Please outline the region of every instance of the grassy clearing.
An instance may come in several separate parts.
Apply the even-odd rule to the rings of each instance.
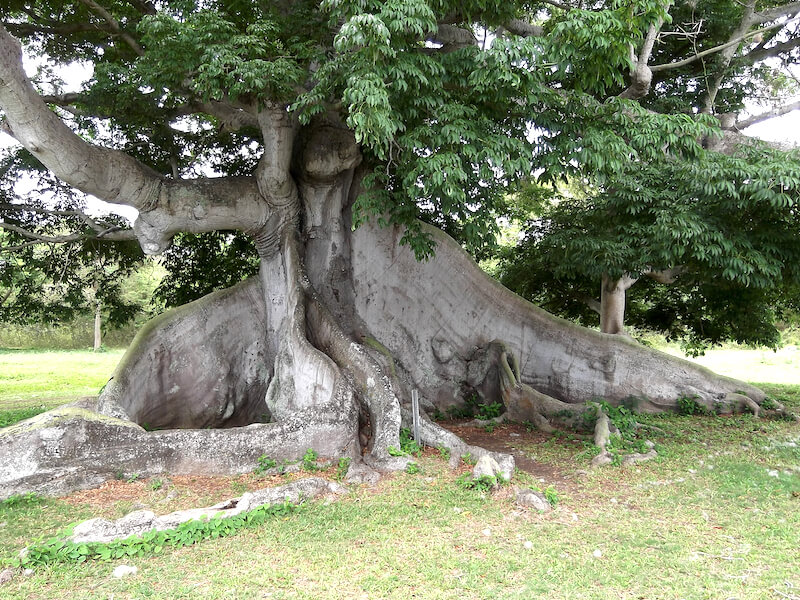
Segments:
[[[555,463],[574,472],[559,491],[559,504],[551,514],[540,514],[515,507],[507,487],[493,497],[458,487],[456,477],[432,451],[422,458],[420,475],[398,474],[381,482],[377,489],[358,489],[337,503],[314,503],[258,529],[144,559],[77,565],[59,565],[38,569],[31,577],[19,576],[4,588],[5,598],[356,598],[407,598],[458,599],[547,597],[556,599],[685,598],[777,598],[800,588],[800,509],[797,448],[786,443],[800,438],[794,424],[745,418],[673,417],[653,419],[667,433],[658,440],[666,450],[660,460],[624,470],[612,467],[585,472],[586,462],[563,457]],[[9,557],[30,539],[89,516],[117,516],[133,507],[130,499],[95,508],[73,507],[58,499],[0,509],[2,557]],[[137,575],[119,580],[109,576],[115,565],[132,563],[140,569]],[[164,512],[166,495],[153,492],[143,495],[154,510]],[[535,483],[522,473],[517,481]],[[800,389],[792,397],[800,402]]]
[[[753,349],[741,347],[727,347],[710,350],[703,356],[687,359],[704,366],[720,374],[753,382],[770,382],[776,384],[793,384],[800,383],[800,346],[790,345],[775,351],[764,349]],[[668,353],[685,358],[680,350],[674,346],[668,346],[662,349]]]
[[[662,450],[658,460],[626,468],[589,469],[583,439],[568,435],[554,436],[539,444],[540,436],[514,438],[516,446],[562,475],[555,484],[560,499],[554,512],[541,514],[515,506],[509,487],[492,496],[458,487],[456,476],[433,450],[420,459],[421,474],[401,474],[386,478],[374,489],[360,488],[335,503],[315,502],[296,512],[230,538],[205,541],[193,547],[168,550],[158,557],[39,568],[30,576],[18,575],[0,590],[2,598],[208,598],[212,599],[381,598],[481,599],[485,598],[612,599],[775,599],[800,597],[800,428],[793,422],[754,419],[748,415],[729,417],[643,416],[642,421],[663,431],[650,436]],[[132,492],[114,501],[92,504],[47,500],[0,507],[0,561],[12,558],[21,547],[39,537],[48,537],[71,523],[96,516],[117,518],[143,504],[161,515],[187,500],[170,486],[141,481],[116,484]],[[215,497],[202,498],[204,505],[275,481],[240,477],[227,480]],[[768,393],[800,412],[800,385],[763,385]],[[121,580],[110,576],[118,564],[135,564],[139,573]],[[543,488],[551,484],[520,472],[515,483]]]
[[[0,412],[0,422],[9,420],[8,412],[17,411],[26,418],[32,416],[29,412],[35,410],[39,412],[86,395],[96,395],[101,387],[105,384],[122,355],[124,349],[114,349],[97,353],[89,351],[0,351]]]

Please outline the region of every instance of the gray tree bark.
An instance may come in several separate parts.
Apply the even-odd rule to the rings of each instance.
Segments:
[[[100,300],[95,300],[95,309],[93,333],[93,351],[95,352],[99,351],[102,345],[102,331],[101,327],[102,323],[102,308]]]
[[[0,101],[11,133],[60,178],[79,189],[141,210],[133,229],[146,253],[163,251],[176,231],[242,230],[254,239],[261,261],[259,277],[160,316],[140,332],[97,401],[0,431],[0,453],[16,459],[0,466],[0,495],[28,490],[51,492],[56,471],[74,488],[94,484],[119,472],[235,473],[253,469],[260,455],[296,461],[310,446],[324,456],[358,458],[377,471],[403,468],[408,459],[390,456],[389,446],[399,447],[399,428],[409,420],[410,391],[417,388],[425,411],[445,410],[475,390],[488,400],[502,402],[509,417],[548,429],[557,424],[572,426],[592,399],[632,403],[641,411],[672,410],[680,397],[690,395],[709,408],[740,411],[745,397],[756,406],[765,396],[759,389],[641,346],[625,338],[587,330],[543,312],[488,278],[454,241],[432,227],[427,229],[437,243],[436,257],[421,263],[399,242],[403,230],[369,223],[352,232],[351,205],[360,191],[362,155],[352,134],[331,114],[301,128],[283,105],[252,108],[251,122],[259,125],[265,151],[252,177],[193,180],[166,179],[118,151],[92,146],[71,132],[38,96],[22,70],[19,44],[0,27]],[[453,456],[483,454],[424,417],[422,442],[450,448]],[[497,456],[506,471],[513,472],[513,458]]]

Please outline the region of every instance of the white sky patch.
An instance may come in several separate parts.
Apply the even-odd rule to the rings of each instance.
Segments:
[[[747,135],[757,137],[767,141],[789,143],[796,145],[800,145],[800,111],[796,110],[791,113],[756,124],[742,131]]]

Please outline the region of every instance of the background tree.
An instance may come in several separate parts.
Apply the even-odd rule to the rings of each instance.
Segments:
[[[116,216],[93,218],[86,214],[83,197],[48,173],[26,150],[7,152],[0,164],[0,266],[0,322],[23,324],[39,323],[62,324],[73,321],[78,314],[90,314],[94,320],[94,349],[99,351],[102,341],[102,324],[118,327],[130,322],[142,306],[138,303],[130,302],[123,293],[121,283],[145,259],[125,220]],[[21,178],[28,189],[21,193],[17,188]]]
[[[652,164],[670,155],[686,161],[708,152],[698,143],[719,133],[713,107],[699,115],[655,112],[636,101],[649,95],[655,68],[672,72],[717,53],[722,61],[715,72],[725,72],[744,41],[758,30],[781,32],[771,43],[793,38],[797,5],[750,7],[732,27],[728,41],[698,52],[678,52],[652,67],[648,66],[659,38],[670,37],[670,3],[609,1],[585,8],[553,2],[348,1],[250,2],[130,1],[20,2],[7,2],[0,30],[0,102],[5,118],[1,125],[58,178],[88,194],[139,209],[133,230],[146,254],[164,252],[177,232],[241,231],[253,240],[259,259],[259,277],[161,317],[138,337],[99,400],[99,411],[155,426],[194,428],[148,436],[126,424],[102,421],[103,434],[81,468],[112,476],[123,447],[144,461],[140,472],[246,469],[261,455],[296,458],[311,445],[322,454],[360,457],[377,468],[400,468],[406,461],[391,457],[410,390],[419,388],[426,410],[461,402],[465,388],[502,403],[510,417],[547,427],[580,423],[584,402],[601,396],[615,403],[634,398],[641,410],[670,410],[683,395],[720,410],[758,409],[764,393],[615,337],[581,329],[542,313],[486,278],[451,239],[418,217],[455,227],[471,250],[492,242],[496,216],[510,185],[540,169],[550,177],[623,172],[630,163]],[[31,81],[22,68],[22,48],[58,66],[81,60],[93,65],[93,77],[76,93],[66,93],[45,68]],[[449,447],[456,458],[468,449],[454,436],[425,419],[423,441]],[[210,432],[196,429],[265,421],[267,425]]]
[[[697,351],[705,344],[728,340],[773,346],[779,341],[776,310],[788,302],[799,281],[800,229],[797,207],[800,198],[800,161],[796,152],[782,152],[760,144],[741,146],[732,154],[706,153],[689,161],[668,159],[648,164],[633,163],[604,188],[586,186],[571,196],[548,191],[554,188],[528,188],[527,194],[551,193],[552,203],[540,208],[520,246],[508,249],[499,268],[503,283],[558,314],[597,323],[605,333],[622,333],[627,304],[634,303],[628,310],[628,323],[660,330]],[[651,285],[642,285],[647,277]]]
[[[192,234],[178,234],[172,244],[163,254],[161,262],[165,270],[165,274],[154,291],[154,298],[168,307],[175,307],[200,298],[214,291],[230,287],[241,281],[258,273],[258,255],[251,240],[239,232],[221,231],[196,235]]]

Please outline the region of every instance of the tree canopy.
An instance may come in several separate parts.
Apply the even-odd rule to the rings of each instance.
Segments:
[[[123,150],[163,176],[184,178],[210,172],[236,177],[252,172],[267,141],[261,139],[251,107],[283,103],[304,122],[336,110],[360,143],[370,170],[354,210],[356,222],[374,213],[406,225],[406,239],[422,257],[433,249],[416,223],[417,217],[455,227],[473,250],[492,240],[499,200],[511,183],[541,168],[549,178],[584,172],[614,178],[626,165],[650,162],[665,153],[693,157],[699,152],[698,141],[710,136],[717,121],[702,116],[742,111],[745,100],[770,98],[787,109],[797,86],[781,67],[797,55],[796,4],[716,2],[604,2],[586,6],[555,2],[428,2],[421,0],[382,2],[81,2],[8,2],[3,25],[25,43],[26,53],[44,60],[35,79],[45,98],[76,132],[95,143]],[[66,93],[57,68],[75,61],[90,62],[94,75],[79,93]]]
[[[670,214],[663,206],[715,194],[686,175],[691,195],[654,190],[639,201],[635,172],[688,173],[686,165],[719,165],[740,156],[735,114],[751,98],[777,99],[766,113],[790,110],[796,87],[785,67],[797,53],[799,3],[718,1],[674,4],[660,0],[533,1],[371,0],[75,0],[71,2],[10,0],[0,18],[0,126],[34,158],[29,168],[108,202],[129,205],[140,211],[131,231],[119,231],[113,221],[92,219],[72,203],[43,209],[13,196],[3,209],[1,228],[34,241],[49,215],[74,216],[82,238],[135,237],[146,254],[164,253],[176,235],[218,232],[216,241],[184,239],[202,261],[185,260],[188,273],[204,269],[233,230],[251,240],[258,256],[258,276],[161,316],[141,331],[94,406],[105,418],[66,419],[65,426],[82,441],[86,431],[100,432],[92,442],[71,444],[69,457],[22,427],[0,440],[8,456],[25,456],[26,465],[0,464],[0,481],[19,491],[73,487],[81,471],[97,482],[135,459],[138,473],[252,470],[260,455],[296,460],[310,447],[324,456],[346,456],[379,470],[403,469],[409,459],[392,455],[415,389],[424,411],[445,410],[472,394],[503,407],[507,417],[551,431],[554,425],[580,428],[588,403],[600,398],[650,411],[672,410],[687,396],[711,411],[784,410],[752,385],[722,377],[631,342],[555,319],[487,278],[442,228],[476,253],[490,246],[509,193],[521,181],[580,181],[599,190],[602,202],[622,202],[644,215]],[[514,459],[471,446],[425,417],[419,434],[427,445],[448,447],[452,455],[492,455],[510,477]],[[59,68],[77,62],[91,67],[92,76],[78,89],[66,89]],[[769,198],[747,193],[746,202],[781,203],[788,180],[771,183]],[[775,265],[747,258],[753,281]],[[609,422],[600,408],[594,412],[600,439]],[[55,228],[48,242],[66,241],[71,232]],[[166,429],[153,437],[130,421]],[[672,226],[692,230],[692,220],[671,218]],[[66,460],[80,468],[55,476]],[[251,261],[225,255],[247,272]]]
[[[695,350],[726,340],[773,346],[780,342],[775,323],[796,301],[800,259],[800,162],[798,152],[788,153],[759,144],[743,145],[730,154],[706,153],[690,161],[662,160],[620,170],[612,185],[564,189],[530,186],[520,192],[535,209],[523,240],[501,252],[500,277],[505,284],[554,312],[590,323],[597,322],[602,280],[624,281],[628,292],[625,322],[632,325],[664,332]]]
[[[780,283],[793,241],[755,261],[725,229],[715,229],[729,247],[720,257],[700,256],[721,246],[693,226],[715,212],[741,209],[750,189],[768,177],[750,179],[742,167],[761,150],[725,160],[704,149],[720,135],[714,115],[723,116],[731,140],[735,131],[760,119],[797,109],[797,82],[791,68],[799,54],[798,3],[713,1],[705,2],[600,2],[588,5],[556,2],[463,3],[410,0],[387,2],[150,2],[81,0],[74,2],[8,2],[2,24],[38,62],[35,82],[43,96],[73,130],[94,143],[121,150],[164,177],[182,179],[212,174],[239,177],[252,173],[270,142],[263,137],[253,108],[284,105],[304,124],[336,112],[360,143],[366,172],[353,211],[355,224],[373,216],[405,226],[404,240],[423,259],[435,249],[417,219],[442,227],[478,254],[493,243],[504,196],[534,173],[542,182],[580,178],[601,192],[603,208],[576,203],[561,208],[569,227],[557,226],[558,210],[551,215],[554,228],[572,239],[551,238],[560,251],[548,259],[557,277],[565,277],[575,263],[587,272],[638,273],[656,264],[717,263],[727,279],[764,289],[764,278]],[[42,170],[35,159],[17,161],[17,174],[47,179],[63,210],[76,209],[77,193]],[[79,92],[66,92],[60,68],[75,62],[92,65],[92,76]],[[595,231],[610,213],[628,215],[605,230],[601,255],[585,234],[593,219]],[[116,238],[124,233],[63,221],[61,233]],[[791,194],[795,173],[773,152],[765,169],[782,167],[778,193]],[[7,232],[30,201],[8,201],[2,207]],[[45,213],[26,211],[27,225],[35,235]],[[643,215],[658,221],[660,237],[645,222],[630,226]],[[735,117],[759,105],[764,113]]]

